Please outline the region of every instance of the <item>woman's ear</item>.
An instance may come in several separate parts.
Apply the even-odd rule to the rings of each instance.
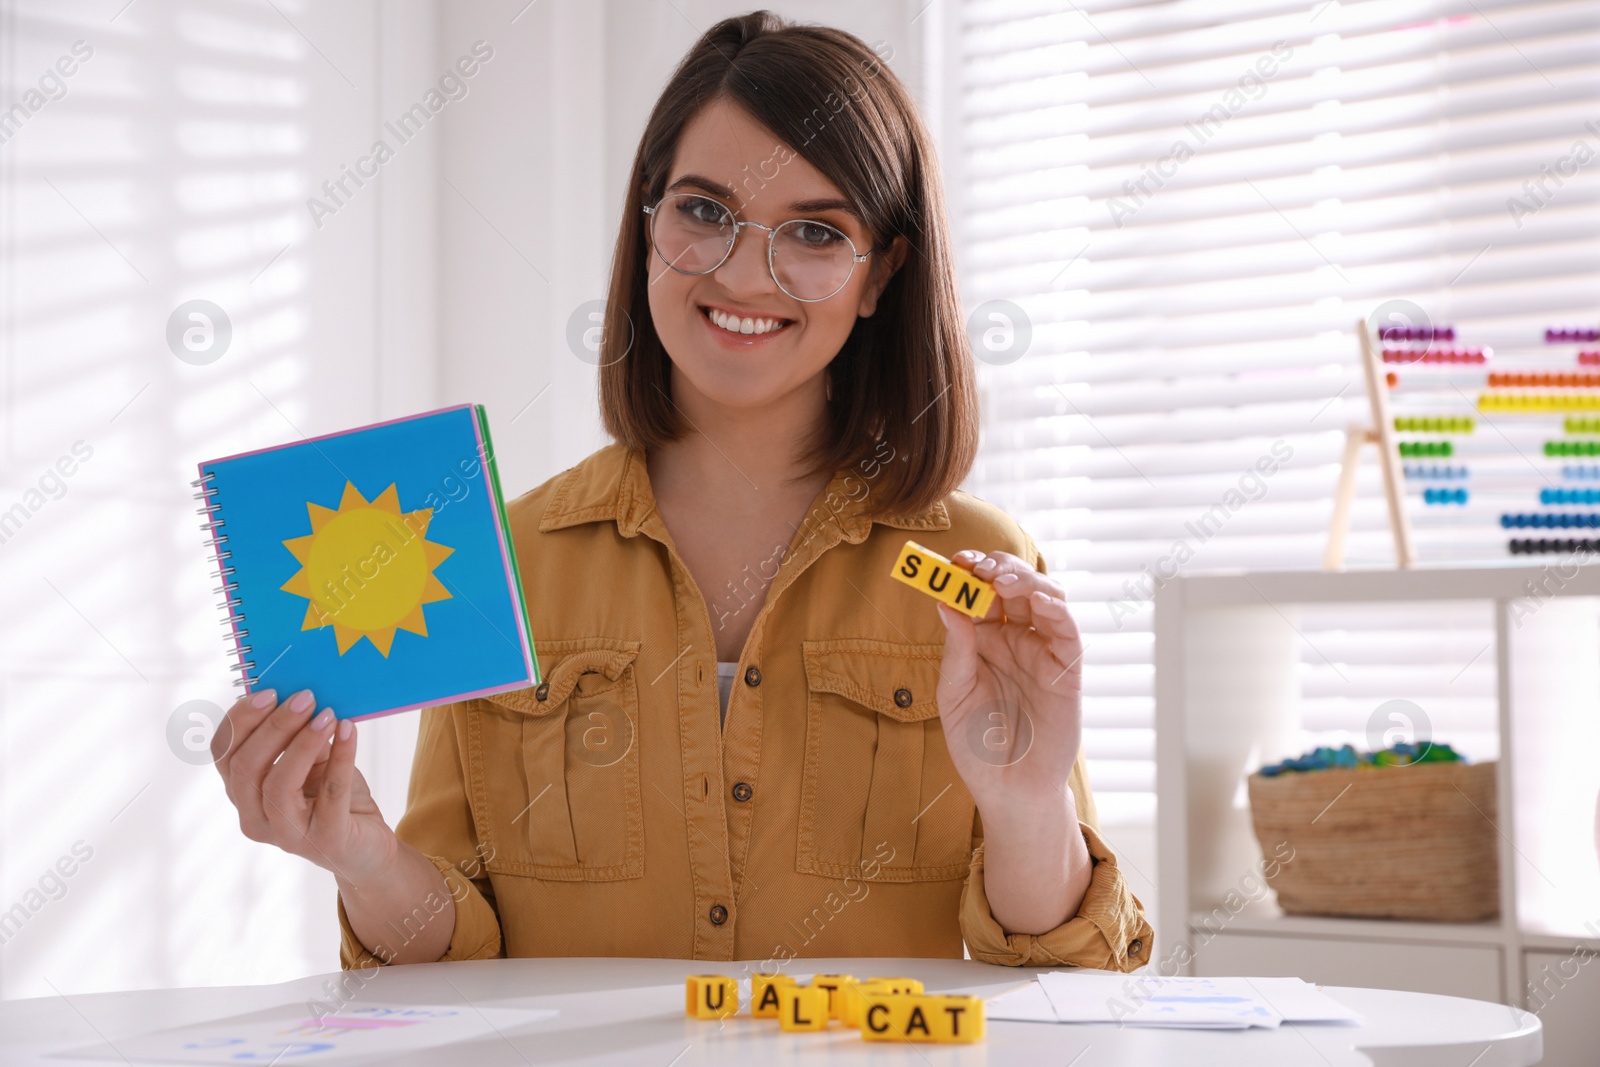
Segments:
[[[869,280],[862,292],[858,308],[858,317],[869,317],[875,312],[878,300],[890,280],[903,264],[909,250],[908,242],[903,235],[897,235],[885,250],[873,254],[869,261],[870,267]]]

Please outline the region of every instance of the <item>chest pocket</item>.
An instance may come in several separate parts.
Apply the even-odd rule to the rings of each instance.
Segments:
[[[896,881],[945,880],[966,877],[970,855],[974,805],[949,756],[934,694],[943,645],[904,644],[864,639],[802,641],[807,684],[807,718],[797,868],[802,873]]]
[[[604,881],[642,877],[644,848],[639,766],[638,692],[633,665],[640,646],[638,642],[593,638],[538,644],[540,664],[551,664],[540,686],[486,697],[468,723],[474,783],[471,801],[481,837],[492,849],[487,867],[492,872],[568,881]]]

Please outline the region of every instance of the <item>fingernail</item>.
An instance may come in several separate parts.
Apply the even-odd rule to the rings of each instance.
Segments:
[[[1009,573],[1000,576],[994,580],[994,584],[998,586],[1008,586],[1019,580],[1019,576],[1015,574]]]
[[[347,720],[341,720],[337,730],[338,740],[348,740],[353,731],[353,724]]]
[[[293,696],[284,707],[287,711],[297,714],[307,711],[314,705],[314,698],[310,690],[302,690]]]
[[[250,701],[251,706],[259,709],[267,707],[276,701],[276,692],[272,689],[265,689],[252,694]]]
[[[325,709],[312,719],[311,726],[316,730],[323,730],[333,721],[334,715],[332,709]]]
[[[950,626],[949,617],[941,604],[938,610],[939,618],[947,630]]]

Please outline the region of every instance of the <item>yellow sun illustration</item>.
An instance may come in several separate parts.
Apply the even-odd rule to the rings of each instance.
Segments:
[[[332,626],[341,656],[364,637],[387,658],[398,628],[427,637],[423,606],[452,596],[431,572],[455,550],[425,539],[433,508],[402,513],[394,483],[370,502],[348,481],[337,510],[307,502],[312,534],[282,541],[302,567],[280,589],[309,600],[302,631]]]

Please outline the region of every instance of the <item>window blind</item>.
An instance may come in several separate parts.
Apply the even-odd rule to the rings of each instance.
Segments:
[[[956,238],[984,402],[983,448],[966,488],[1008,510],[1038,541],[1052,573],[1065,583],[1085,641],[1085,747],[1103,821],[1148,829],[1155,808],[1151,596],[1164,577],[1216,570],[1320,567],[1346,428],[1368,418],[1354,325],[1390,300],[1407,300],[1477,344],[1532,350],[1547,325],[1600,319],[1600,2],[1508,0],[1171,0],[959,0],[949,14],[944,129]],[[1495,758],[1493,628],[1487,612],[1408,607],[1303,611],[1301,713],[1308,740],[1366,744],[1368,715],[1387,699],[1411,699],[1427,712],[1435,735],[1478,758]],[[1365,449],[1346,556],[1351,567],[1394,563],[1375,451]]]

